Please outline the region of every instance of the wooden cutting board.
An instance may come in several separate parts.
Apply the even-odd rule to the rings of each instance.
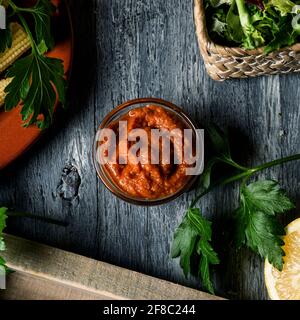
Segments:
[[[9,275],[7,281],[7,290],[0,291],[0,299],[13,300],[104,300],[110,299],[115,300],[152,300],[156,299],[167,300],[179,299],[184,300],[219,300],[221,298],[165,281],[81,256],[23,239],[12,236],[6,235],[5,240],[7,245],[7,249],[3,255],[7,262],[8,266],[16,272]]]

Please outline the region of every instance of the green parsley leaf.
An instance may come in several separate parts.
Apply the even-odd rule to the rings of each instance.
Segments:
[[[209,242],[210,240],[209,241],[202,238],[201,238],[198,243],[197,246],[197,251],[200,256],[201,254],[206,257],[208,262],[215,265],[220,263],[217,253],[214,250]]]
[[[189,221],[194,228],[202,239],[210,241],[212,236],[211,223],[211,222],[205,219],[201,214],[199,209],[195,208],[193,209],[188,210],[187,216]]]
[[[6,87],[5,91],[7,95],[5,99],[5,107],[7,111],[11,110],[13,108],[21,101],[23,105],[21,113],[23,120],[26,126],[36,123],[40,129],[46,128],[51,124],[56,98],[56,92],[57,90],[59,100],[63,105],[65,102],[65,94],[66,82],[64,78],[64,68],[61,60],[47,57],[43,55],[35,53],[33,53],[28,56],[17,61],[7,72],[7,77],[13,78],[12,82]],[[43,119],[38,119],[39,115],[43,115]]]
[[[37,0],[33,6],[29,7],[21,7],[12,1],[7,2],[8,7],[7,10],[10,10],[10,19],[18,19],[18,20],[30,38],[32,50],[30,54],[16,61],[7,72],[6,77],[12,78],[11,83],[6,87],[5,110],[9,111],[21,103],[22,107],[21,112],[24,127],[35,124],[41,129],[45,129],[51,124],[57,96],[59,101],[63,104],[65,103],[66,86],[66,82],[64,78],[64,69],[62,60],[46,57],[45,53],[54,46],[54,40],[51,33],[51,18],[55,8],[50,0]],[[3,38],[0,42],[0,46],[9,45],[9,34],[7,34],[5,44]]]
[[[228,158],[231,158],[230,146],[229,145],[228,134],[215,125],[211,124],[207,129],[213,148],[217,155],[224,156]]]
[[[203,286],[210,292],[213,293],[213,286],[210,277],[210,265],[219,264],[219,259],[211,244],[212,231],[210,222],[203,218],[199,209],[194,209],[197,203],[216,186],[221,186],[228,185],[234,182],[242,181],[242,185],[240,193],[240,206],[235,212],[237,227],[236,238],[238,246],[246,245],[253,250],[269,260],[278,270],[282,269],[283,263],[282,237],[285,233],[284,229],[280,223],[276,220],[276,215],[287,211],[295,207],[280,188],[277,182],[273,181],[261,181],[250,184],[246,187],[246,182],[255,175],[266,169],[294,161],[300,160],[300,153],[272,161],[252,168],[248,168],[235,162],[230,155],[230,150],[227,135],[216,126],[210,126],[208,131],[210,135],[212,144],[217,155],[213,155],[207,163],[206,168],[200,180],[196,196],[191,203],[190,208],[187,212],[181,224],[175,233],[172,249],[172,256],[175,258],[180,257],[180,263],[186,275],[190,273],[191,269],[190,264],[192,258],[194,262],[200,260],[198,272],[198,277],[201,277]],[[211,182],[211,173],[213,166],[218,163],[223,163],[230,167],[235,169],[235,174],[215,182]],[[261,4],[259,0],[250,1],[254,3]],[[262,17],[261,21],[268,20]],[[260,20],[259,16],[255,19]]]
[[[36,39],[38,46],[43,40],[46,45],[48,49],[52,49],[54,45],[54,40],[51,33],[51,17],[53,13],[55,8],[51,2],[52,1],[46,0],[38,0],[35,6],[29,9],[29,11],[33,16],[35,23],[35,33]]]
[[[4,240],[2,236],[2,233],[6,226],[6,222],[7,216],[6,217],[7,208],[0,208],[0,251],[4,251],[5,249],[5,245]]]
[[[211,145],[214,153],[214,157],[209,160],[205,166],[205,170],[202,174],[198,184],[199,188],[203,188],[205,190],[209,189],[211,185],[211,179],[212,171],[215,165],[223,161],[227,162],[234,163],[231,157],[231,154],[227,132],[223,132],[217,125],[212,124],[207,127],[206,131],[208,132]]]
[[[208,162],[204,171],[201,176],[200,180],[199,181],[199,187],[203,188],[205,190],[209,189],[209,188],[211,185],[211,180],[212,170],[214,166],[214,165],[219,161],[213,158]]]
[[[283,213],[294,208],[294,204],[286,197],[284,193],[280,188],[278,182],[270,180],[261,181],[255,182],[243,189],[243,196],[247,199],[247,203],[254,207],[258,210],[263,212],[269,215],[276,215],[276,213]]]
[[[4,251],[6,247],[5,248],[5,243],[2,235],[4,228],[5,230],[6,225],[6,221],[7,217],[6,212],[7,212],[7,208],[0,208],[0,251]],[[7,268],[5,264],[6,263],[4,259],[0,256],[0,272],[5,273],[7,270]]]
[[[199,276],[200,277],[201,277],[203,283],[203,287],[204,287],[212,294],[214,294],[214,288],[212,283],[210,279],[210,275],[209,264],[208,258],[206,256],[202,255],[200,259]]]
[[[5,270],[6,266],[5,267],[6,262],[3,257],[0,256],[0,275],[1,277],[1,272]]]
[[[214,294],[214,290],[213,285],[210,279],[210,264],[215,265],[219,264],[220,262],[217,254],[212,247],[208,241],[203,239],[200,239],[197,246],[197,252],[200,257],[199,276],[202,279],[203,285],[210,293]]]
[[[171,254],[173,259],[174,258],[180,257],[180,264],[186,277],[187,277],[190,272],[191,274],[190,260],[194,250],[197,239],[197,232],[190,223],[186,215],[180,225],[177,229],[174,235],[174,240],[172,244]]]
[[[281,247],[284,243],[281,237],[285,234],[284,228],[276,219],[276,214],[283,213],[294,208],[293,204],[284,194],[276,181],[258,181],[246,186],[241,189],[241,206],[236,210],[237,228],[237,242],[238,246],[245,244],[255,252],[257,252],[261,257],[266,258],[279,270],[282,270],[284,252]]]
[[[6,267],[5,263],[6,263],[4,259],[0,256],[0,277],[5,276],[6,274],[7,267]]]
[[[12,45],[12,33],[10,28],[8,28],[4,30],[0,29],[0,53],[3,53],[6,49],[11,47]]]
[[[211,223],[204,218],[203,218],[199,209],[193,208],[195,209],[189,209],[183,221],[174,234],[174,239],[171,251],[173,259],[174,258],[180,257],[180,264],[186,277],[191,271],[191,258],[196,255],[200,258],[199,269],[199,276],[201,276],[203,286],[211,293],[214,294],[214,291],[212,283],[210,279],[210,272],[209,268],[211,264],[214,265],[219,264],[219,260],[217,254],[213,249],[210,243],[212,234]]]

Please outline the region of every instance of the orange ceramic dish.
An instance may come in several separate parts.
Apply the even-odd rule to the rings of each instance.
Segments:
[[[17,107],[9,112],[0,111],[0,170],[4,168],[22,154],[38,139],[41,134],[41,130],[34,126],[27,128],[22,127],[22,120],[20,114],[21,107]],[[70,31],[70,36],[64,42],[58,43],[52,51],[48,53],[48,57],[54,57],[63,60],[65,72],[66,76],[70,69],[72,56],[72,37]],[[70,18],[66,16],[66,23],[68,28],[70,28]],[[59,1],[53,1],[56,5]],[[58,106],[58,100],[55,105]]]

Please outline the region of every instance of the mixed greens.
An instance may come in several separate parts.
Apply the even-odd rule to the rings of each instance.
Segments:
[[[282,0],[204,0],[206,15],[208,32],[212,40],[219,44],[231,46],[238,46],[247,49],[254,49],[260,47],[264,47],[264,52],[267,54],[284,47],[290,46],[298,42],[300,33],[300,1]]]

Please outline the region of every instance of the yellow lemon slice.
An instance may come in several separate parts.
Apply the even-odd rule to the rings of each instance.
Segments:
[[[300,219],[297,219],[287,226],[286,231],[286,235],[283,239],[285,243],[283,247],[286,254],[284,258],[284,266],[282,272],[280,272],[275,268],[266,260],[265,263],[265,267],[264,271],[265,275],[265,281],[266,285],[269,295],[272,300],[300,300]]]

